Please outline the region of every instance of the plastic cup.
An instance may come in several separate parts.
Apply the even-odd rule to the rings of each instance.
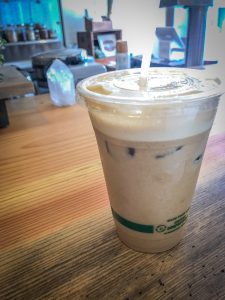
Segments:
[[[111,208],[119,238],[128,246],[137,251],[154,253],[167,250],[178,244],[184,234],[183,229],[187,219],[209,133],[213,123],[221,93],[221,84],[220,80],[207,75],[205,71],[201,71],[186,69],[162,68],[151,68],[148,75],[148,85],[144,87],[139,87],[140,69],[134,69],[111,72],[87,78],[79,83],[77,87],[78,102],[85,102],[88,109],[97,140],[106,182]]]

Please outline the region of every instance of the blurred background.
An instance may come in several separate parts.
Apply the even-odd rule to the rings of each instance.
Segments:
[[[157,9],[153,9],[152,1],[144,0],[84,0],[80,1],[66,0],[0,0],[0,33],[8,42],[5,53],[7,63],[8,61],[29,60],[30,56],[38,52],[50,49],[57,49],[63,46],[70,48],[80,47],[77,33],[85,31],[85,14],[91,19],[95,21],[101,21],[103,16],[108,16],[112,22],[112,29],[120,29],[122,33],[120,37],[128,42],[129,52],[133,55],[141,55],[145,44],[145,36],[154,24],[161,28],[161,32],[155,38],[153,53],[154,57],[160,60],[165,53],[159,49],[166,34],[171,35],[168,46],[171,50],[168,59],[172,61],[185,59],[185,47],[187,46],[188,28],[192,18],[196,18],[197,14],[200,16],[200,23],[195,22],[196,30],[200,34],[205,36],[205,40],[201,41],[204,47],[204,60],[208,62],[212,61],[223,60],[224,46],[224,38],[225,0],[206,1],[178,0],[169,0],[161,1],[161,8]],[[175,32],[166,32],[164,27],[173,27]],[[200,42],[195,40],[199,36],[191,36],[192,39],[191,44]],[[183,48],[179,42],[178,37],[184,43]],[[94,56],[98,56],[98,51],[96,51]],[[202,15],[203,13],[206,17],[205,21]],[[204,10],[197,11],[199,7]],[[193,15],[193,10],[197,12]],[[31,46],[28,42],[33,42]],[[26,34],[22,33],[26,30]],[[178,36],[173,36],[174,33]]]

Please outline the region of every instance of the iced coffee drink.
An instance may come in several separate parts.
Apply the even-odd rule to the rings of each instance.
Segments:
[[[216,79],[205,78],[205,73],[201,71],[169,69],[149,69],[148,84],[144,87],[139,84],[140,75],[139,70],[119,71],[92,77],[80,83],[78,87],[78,96],[80,101],[84,100],[88,108],[97,140],[109,196],[112,213],[120,239],[127,245],[136,250],[146,252],[158,252],[173,248],[182,238],[184,225],[187,219],[209,133],[216,113],[220,92],[220,82]]]

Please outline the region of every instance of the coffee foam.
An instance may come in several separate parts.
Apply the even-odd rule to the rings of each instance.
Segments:
[[[195,135],[210,129],[212,125],[216,111],[220,93],[219,89],[220,83],[218,79],[212,79],[204,72],[195,70],[166,68],[152,68],[149,72],[148,84],[144,87],[139,85],[140,73],[140,69],[134,69],[112,72],[91,77],[78,84],[78,101],[85,101],[90,113],[93,125],[97,129],[105,134],[115,138],[133,141],[158,141],[179,139]]]
[[[210,129],[212,125],[216,111],[218,99],[214,99],[214,103],[210,110],[201,110],[201,108],[189,108],[174,112],[168,113],[164,115],[162,111],[157,111],[153,109],[149,114],[144,117],[142,115],[138,116],[127,116],[119,114],[114,114],[108,113],[98,110],[90,109],[90,116],[92,120],[93,127],[104,133],[106,135],[116,138],[129,141],[166,141],[185,138],[199,134]]]

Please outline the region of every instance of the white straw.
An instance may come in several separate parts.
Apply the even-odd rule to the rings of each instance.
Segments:
[[[148,73],[151,60],[152,53],[155,39],[155,31],[158,24],[158,19],[157,17],[159,9],[160,4],[160,0],[154,0],[153,2],[152,0],[151,8],[154,14],[154,18],[151,18],[149,26],[149,28],[146,28],[145,40],[144,42],[145,48],[143,52],[141,68],[141,72],[140,76],[139,85],[142,87],[146,87],[148,83]]]

